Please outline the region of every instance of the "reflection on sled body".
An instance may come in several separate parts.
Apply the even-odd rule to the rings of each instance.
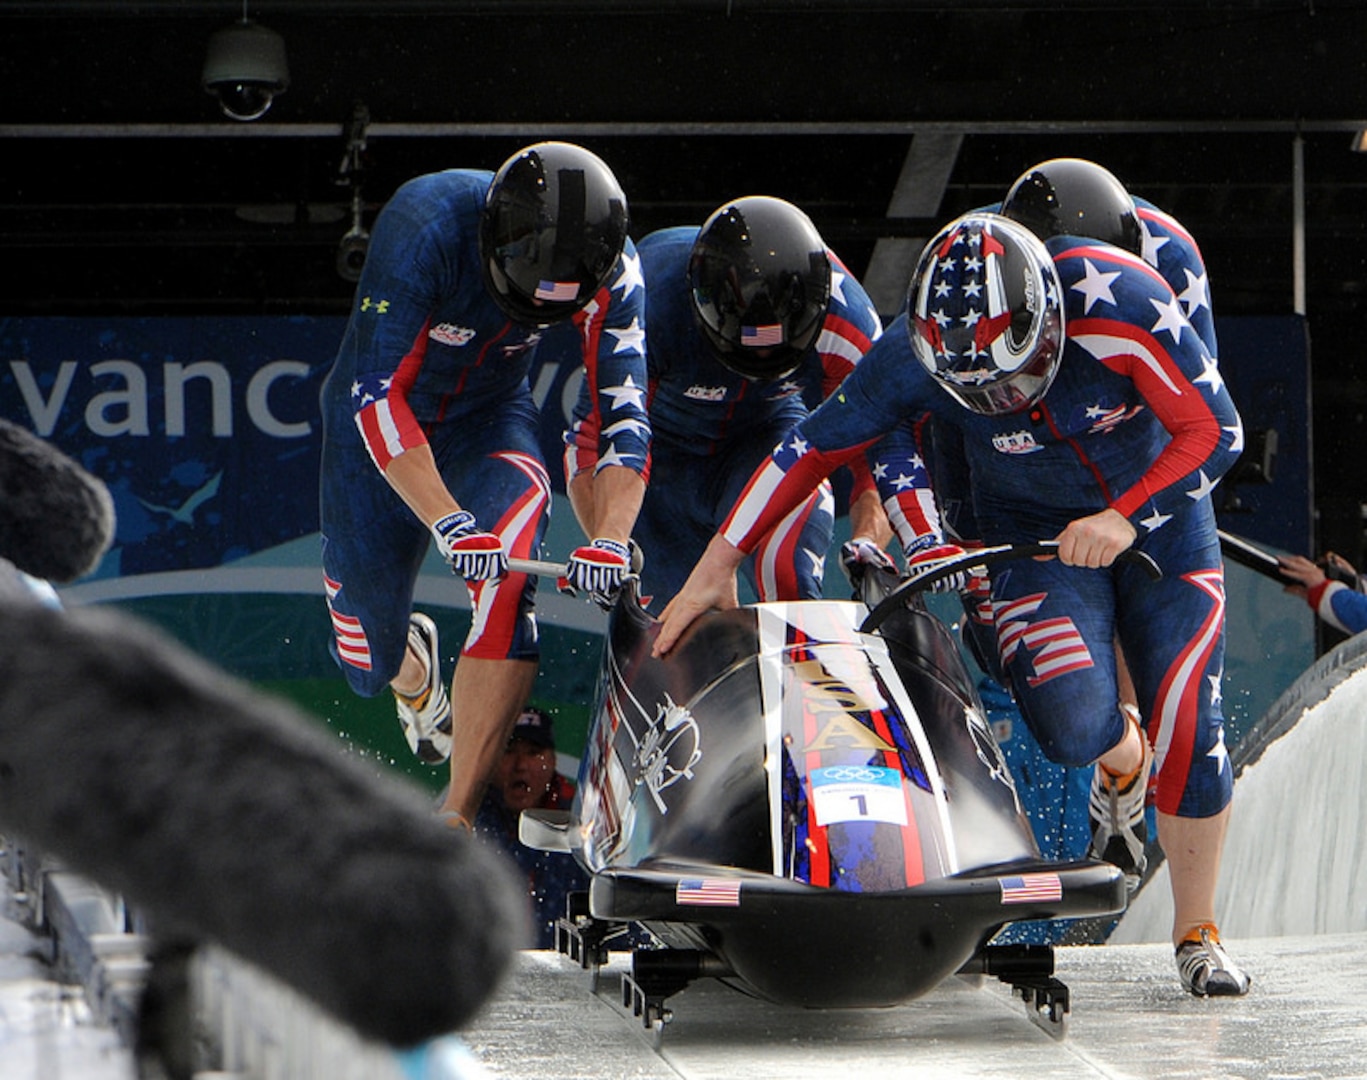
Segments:
[[[712,975],[773,1002],[820,1008],[889,1005],[918,996],[961,969],[995,972],[982,947],[1011,921],[1113,914],[1124,909],[1126,891],[1118,870],[1102,862],[1059,864],[1043,861],[952,635],[918,600],[884,620],[877,633],[860,633],[864,603],[832,601],[757,604],[699,618],[666,661],[649,656],[655,627],[629,593],[615,606],[575,805],[566,817],[523,818],[524,838],[537,846],[569,848],[592,875],[588,904],[563,923],[567,931],[640,922],[668,948],[635,951],[635,970],[655,1004],[693,978]],[[1014,962],[1032,977],[1052,973],[1052,953],[1044,948]],[[584,952],[582,940],[563,951]]]

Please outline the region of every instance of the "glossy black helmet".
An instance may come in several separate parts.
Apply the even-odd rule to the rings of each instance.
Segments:
[[[569,143],[545,142],[524,148],[501,165],[488,190],[481,222],[480,252],[486,283],[495,301],[512,320],[528,325],[545,325],[563,320],[581,310],[604,284],[623,250],[628,231],[628,211],[625,196],[612,172],[600,158],[584,148]]]
[[[1013,183],[1002,205],[1001,214],[1024,225],[1042,239],[1057,235],[1070,235],[1099,240],[1142,256],[1142,231],[1132,198],[1120,181],[1105,168],[1091,161],[1073,158],[1059,158],[1040,163],[1028,170]]]
[[[819,335],[830,298],[831,267],[824,242],[805,212],[782,199],[754,195],[732,201],[714,211],[704,223],[692,249],[687,272],[695,319],[714,353],[725,366],[750,380],[773,380],[792,373]]]
[[[1064,346],[1062,290],[1053,261],[1042,240],[1016,222],[994,213],[970,213],[949,224],[925,247],[911,280],[908,298],[908,329],[916,358],[938,383],[966,408],[983,415],[999,415],[1028,409],[1043,397],[1056,375]]]

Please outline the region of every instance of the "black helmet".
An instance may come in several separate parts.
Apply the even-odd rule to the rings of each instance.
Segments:
[[[610,169],[594,154],[576,145],[549,141],[524,148],[501,165],[488,190],[481,221],[480,252],[486,283],[495,301],[512,320],[525,324],[544,325],[564,320],[583,308],[603,285],[623,250],[629,226],[626,198]]]
[[[1118,179],[1104,167],[1084,159],[1060,158],[1040,163],[1025,172],[1010,188],[1000,210],[1003,215],[1021,223],[1042,239],[1055,235],[1071,235],[1094,239],[1120,247],[1137,255],[1142,255],[1142,231],[1132,198]]]
[[[824,242],[807,215],[790,203],[773,197],[751,196],[731,201],[709,215],[692,247],[687,274],[696,321],[715,354],[724,365],[747,379],[773,380],[791,373],[818,337],[829,304],[831,269]]]
[[[1053,261],[1042,240],[1017,223],[994,213],[970,213],[949,224],[927,245],[912,276],[908,298],[908,328],[916,359],[963,406],[982,415],[998,415],[1027,409],[1044,396],[1057,371],[1064,344],[1062,290]]]

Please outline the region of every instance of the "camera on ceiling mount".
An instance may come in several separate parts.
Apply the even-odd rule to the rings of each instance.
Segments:
[[[249,20],[245,16],[241,21],[216,32],[210,37],[201,79],[204,90],[217,98],[222,112],[231,119],[242,121],[257,120],[269,110],[276,96],[286,90],[289,84],[289,74],[283,38],[278,33]]]

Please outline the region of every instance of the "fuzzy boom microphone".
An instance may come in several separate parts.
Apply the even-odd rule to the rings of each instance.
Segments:
[[[29,603],[0,605],[0,823],[98,883],[120,893],[146,914],[155,933],[214,942],[298,990],[367,1037],[404,1047],[459,1028],[497,987],[515,949],[525,942],[525,908],[511,874],[497,853],[436,821],[417,789],[367,768],[294,707],[254,691],[133,618],[106,610],[80,609],[65,613]]]
[[[22,427],[0,419],[0,555],[31,576],[65,584],[91,572],[109,546],[114,534],[114,508],[108,488],[73,460]]]

